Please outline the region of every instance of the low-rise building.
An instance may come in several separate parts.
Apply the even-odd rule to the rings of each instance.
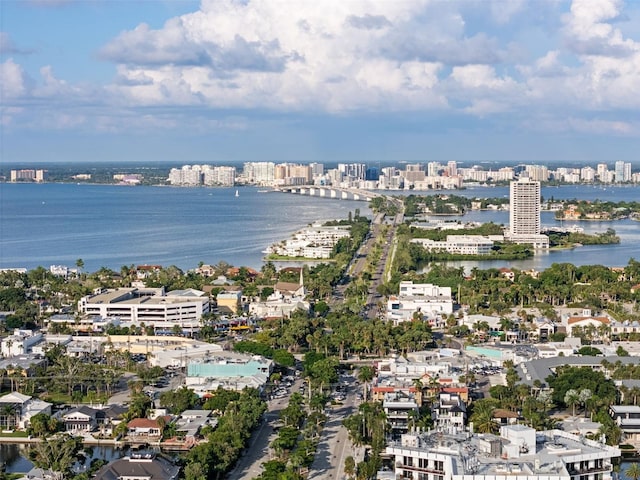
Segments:
[[[117,317],[123,323],[131,322],[137,324],[143,323],[148,326],[153,326],[157,330],[170,329],[176,325],[185,328],[199,328],[202,315],[210,312],[209,297],[202,291],[193,289],[177,290],[165,293],[163,288],[153,289],[130,287],[104,290],[98,290],[94,294],[83,297],[78,303],[78,311],[90,317]]]
[[[161,456],[151,453],[134,453],[129,456],[111,462],[100,469],[94,478],[99,480],[175,480],[179,477],[180,468],[172,462]]]
[[[634,405],[611,405],[609,408],[609,414],[620,428],[625,436],[625,440],[632,442],[636,442],[640,441],[640,406]]]
[[[42,333],[28,330],[15,329],[12,334],[2,339],[0,346],[0,352],[3,357],[7,358],[26,354],[31,352],[32,347],[42,341],[43,337]]]
[[[241,310],[242,290],[234,291],[228,291],[226,290],[221,292],[216,296],[217,308],[219,312],[226,313],[238,314]]]
[[[41,413],[51,416],[52,410],[51,411],[52,404],[36,398],[16,392],[13,392],[0,397],[0,430],[7,430],[24,429],[29,426],[31,417]]]
[[[430,284],[415,284],[411,281],[404,281],[400,283],[398,296],[392,295],[387,302],[387,309],[386,313],[387,319],[397,324],[402,322],[411,320],[416,312],[421,314],[423,317],[444,316],[451,314],[453,311],[453,301],[450,287],[441,287]]]
[[[393,471],[377,473],[379,479],[397,478],[417,480],[499,480],[507,478],[514,480],[612,480],[613,459],[620,456],[620,449],[559,430],[539,431],[520,425],[501,426],[500,435],[474,434],[470,431],[448,433],[436,432],[403,435],[399,442],[391,443],[386,449],[386,455],[393,459]]]
[[[71,409],[62,415],[62,420],[66,431],[75,434],[89,433],[97,429],[98,423],[98,410],[85,406],[82,406]]]
[[[421,238],[412,239],[410,243],[415,243],[420,245],[428,251],[440,251],[454,254],[467,255],[486,255],[491,253],[495,242],[504,240],[502,236],[498,239],[480,235],[448,235],[445,241],[437,241]]]
[[[200,396],[204,396],[220,387],[227,389],[240,391],[247,387],[262,389],[268,380],[273,370],[273,361],[257,355],[249,355],[225,351],[213,357],[205,358],[197,362],[188,363],[185,381],[186,386]]]
[[[418,415],[419,407],[414,394],[400,391],[385,393],[382,404],[386,417],[387,422],[391,429],[391,437],[396,439],[400,438],[400,435],[408,432],[412,421],[414,425]]]
[[[458,394],[441,392],[438,396],[437,402],[432,405],[432,417],[435,428],[441,431],[462,431],[466,422],[467,416],[466,404]]]

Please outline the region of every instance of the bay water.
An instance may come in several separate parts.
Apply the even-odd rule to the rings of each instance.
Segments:
[[[184,270],[195,268],[199,262],[213,264],[223,261],[236,266],[262,267],[263,251],[272,243],[288,238],[293,232],[313,222],[346,218],[358,209],[363,216],[371,213],[366,202],[339,200],[274,192],[252,187],[237,188],[194,188],[68,184],[18,184],[2,183],[0,187],[0,268],[23,267],[29,269],[57,264],[74,267],[77,259],[83,259],[85,271],[90,272],[106,267],[118,271],[123,265],[158,264],[165,266],[175,265]],[[612,227],[622,239],[619,245],[585,246],[574,249],[541,253],[531,259],[509,262],[454,262],[469,268],[498,268],[504,266],[541,270],[555,263],[569,262],[578,265],[600,264],[610,266],[625,266],[631,258],[640,259],[640,222],[627,219],[613,222],[564,222],[562,226],[579,225],[588,233],[602,232]],[[543,198],[622,201],[640,200],[640,187],[580,186],[542,187]],[[450,217],[467,221],[492,222],[509,225],[508,211],[473,211],[462,217]],[[486,198],[507,198],[509,187],[471,187],[450,194]],[[559,225],[552,212],[542,212],[542,226]],[[390,192],[391,195],[412,193],[420,195],[443,192]]]

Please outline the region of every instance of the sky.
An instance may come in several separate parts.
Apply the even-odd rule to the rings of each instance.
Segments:
[[[640,149],[640,2],[616,0],[201,0],[0,0],[0,161],[8,163],[49,162],[161,162],[226,164],[244,161],[309,162],[488,161],[538,162],[562,161],[584,163],[637,160]]]

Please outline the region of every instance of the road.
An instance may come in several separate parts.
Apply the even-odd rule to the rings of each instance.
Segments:
[[[263,424],[254,432],[244,453],[237,462],[235,468],[226,476],[230,480],[249,480],[257,477],[263,472],[262,464],[271,459],[270,444],[277,437],[273,426],[279,421],[280,415],[280,411],[288,405],[289,396],[281,398],[273,399],[268,402],[268,409],[264,416]],[[291,392],[298,392],[303,380],[297,379],[291,388]]]
[[[328,418],[323,429],[314,459],[307,478],[315,480],[332,480],[346,478],[344,471],[344,461],[349,456],[353,456],[357,463],[362,460],[363,453],[361,448],[355,448],[349,439],[347,429],[341,425],[343,420],[357,411],[356,388],[352,377],[350,376],[346,399],[341,406],[329,407]]]

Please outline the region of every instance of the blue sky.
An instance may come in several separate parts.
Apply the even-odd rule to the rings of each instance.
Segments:
[[[640,147],[640,2],[616,0],[471,0],[467,1],[429,0],[322,0],[243,0],[164,1],[160,0],[0,0],[0,160],[4,162],[173,161],[180,163],[229,163],[249,160],[394,162],[399,161],[557,161],[591,163],[599,161],[636,161]]]

